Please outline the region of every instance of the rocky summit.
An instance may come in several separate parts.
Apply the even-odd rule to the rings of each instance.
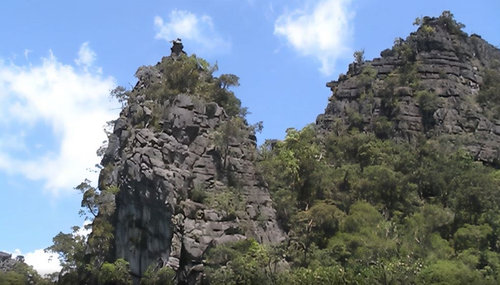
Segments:
[[[439,137],[453,144],[465,146],[475,158],[488,163],[498,164],[500,156],[500,121],[493,102],[487,98],[486,91],[491,83],[493,74],[498,74],[500,67],[500,50],[484,41],[480,36],[474,34],[469,36],[460,29],[464,26],[454,21],[451,15],[445,12],[438,18],[426,17],[417,20],[418,30],[405,39],[396,39],[394,46],[381,52],[381,57],[364,61],[362,51],[357,53],[356,61],[350,65],[347,74],[339,76],[338,80],[326,83],[333,93],[324,114],[318,116],[316,124],[323,130],[334,130],[341,133],[343,129],[354,127],[367,132],[374,132],[380,137],[390,137],[395,139],[414,143],[423,137]]]
[[[278,226],[268,189],[255,168],[256,146],[254,132],[239,115],[231,115],[216,102],[204,100],[197,90],[187,89],[173,90],[172,75],[167,69],[176,64],[194,63],[198,78],[205,78],[206,89],[213,85],[216,91],[222,84],[206,72],[196,58],[173,54],[154,66],[143,67],[138,70],[138,83],[129,94],[128,103],[114,124],[114,129],[109,138],[109,144],[103,158],[99,184],[101,189],[112,186],[118,187],[119,191],[115,199],[116,208],[113,219],[114,231],[114,257],[128,260],[133,277],[141,277],[148,268],[168,266],[178,272],[179,282],[198,283],[202,279],[204,253],[210,248],[223,243],[251,238],[261,243],[278,243],[286,237]]]

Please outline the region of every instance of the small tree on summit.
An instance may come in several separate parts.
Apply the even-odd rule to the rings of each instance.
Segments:
[[[355,60],[355,63],[359,65],[360,64],[364,62],[364,49],[360,49],[362,50],[355,51],[353,55]]]
[[[130,96],[130,91],[128,90],[126,90],[126,88],[122,86],[118,86],[110,92],[110,96],[117,99],[118,101],[122,106],[122,108],[126,106],[129,98]]]
[[[226,89],[229,87],[234,86],[239,86],[239,77],[233,74],[222,74],[219,78],[219,83],[220,81],[221,88]]]

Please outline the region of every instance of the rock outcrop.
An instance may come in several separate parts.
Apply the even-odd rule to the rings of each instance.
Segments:
[[[128,104],[115,122],[113,131],[109,138],[108,147],[102,161],[103,168],[100,175],[99,188],[116,186],[120,189],[116,197],[116,208],[114,218],[114,257],[128,260],[133,276],[140,277],[149,266],[168,266],[176,270],[179,283],[198,284],[203,276],[203,255],[209,248],[222,243],[248,238],[253,238],[262,243],[277,243],[284,239],[284,233],[278,226],[271,199],[266,185],[256,171],[253,160],[256,154],[255,141],[252,130],[244,123],[240,124],[239,136],[228,136],[226,141],[217,141],[218,137],[223,136],[223,127],[236,118],[243,122],[242,117],[230,117],[219,104],[201,99],[195,94],[168,94],[167,98],[159,99],[151,95],[167,80],[163,66],[185,59],[166,57],[155,66],[143,67],[138,72],[139,81],[132,91]],[[212,76],[200,73],[200,77]]]
[[[326,84],[333,92],[324,114],[318,116],[316,123],[320,130],[340,132],[345,129],[355,126],[361,131],[374,132],[378,135],[416,143],[422,137],[440,137],[454,144],[465,146],[473,156],[482,161],[497,164],[500,157],[500,121],[488,114],[488,104],[479,104],[477,98],[484,83],[484,75],[487,70],[499,71],[500,51],[476,35],[469,36],[461,31],[462,25],[454,21],[452,15],[446,12],[438,18],[424,17],[419,29],[404,40],[396,40],[394,47],[383,51],[381,57],[368,61],[361,60],[351,64],[346,75],[341,75],[338,80]]]
[[[15,266],[19,263],[24,263],[24,257],[19,255],[14,258],[13,259],[11,254],[0,251],[0,271],[5,272],[7,272],[13,270]]]

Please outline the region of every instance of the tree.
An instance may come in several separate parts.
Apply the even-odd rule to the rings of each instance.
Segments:
[[[48,279],[42,278],[32,266],[27,265],[24,261],[16,260],[15,264],[10,268],[8,266],[0,269],[0,285],[22,285],[29,284],[44,285],[53,284]],[[5,272],[4,270],[8,268]]]
[[[492,233],[492,228],[488,225],[484,224],[480,225],[474,225],[466,224],[455,232],[454,237],[455,246],[456,250],[463,250],[471,248],[475,249],[484,250],[489,246],[488,238]]]
[[[111,243],[114,237],[111,219],[115,209],[115,196],[118,192],[117,186],[112,186],[99,190],[92,186],[90,181],[87,179],[74,188],[82,193],[82,198],[80,214],[93,222],[86,225],[85,229],[92,230],[88,237],[81,234],[79,227],[74,226],[71,233],[59,233],[53,239],[53,245],[45,250],[59,253],[59,259],[62,265],[62,269],[59,275],[62,284],[77,284],[83,282],[89,282],[91,283],[97,279],[99,270],[109,256],[109,252],[111,248]]]
[[[129,273],[129,263],[123,259],[118,259],[113,263],[105,262],[101,267],[98,274],[98,280],[99,284],[106,285],[132,285],[132,279]]]
[[[293,221],[293,225],[291,235],[291,240],[298,245],[303,254],[301,264],[307,264],[311,246],[315,244],[322,248],[326,246],[329,238],[333,236],[340,228],[340,224],[345,215],[345,214],[334,205],[327,204],[324,202],[319,202],[306,211],[302,211],[298,213]]]
[[[227,89],[228,87],[235,86],[239,86],[239,77],[233,74],[223,74],[219,76],[219,81],[222,89]]]
[[[224,108],[226,113],[230,116],[242,115],[241,101],[235,96],[233,92],[229,90],[229,87],[239,86],[239,77],[233,74],[224,74],[215,80],[218,82],[218,88],[213,92],[213,96],[211,99],[217,103]]]
[[[46,252],[54,252],[58,254],[62,268],[59,274],[59,279],[61,284],[77,284],[83,277],[86,273],[85,266],[85,259],[86,237],[80,234],[80,228],[76,226],[72,228],[72,233],[63,233],[61,232],[53,238],[53,245],[45,249]]]
[[[223,244],[209,250],[206,260],[208,266],[207,275],[210,284],[273,284],[273,278],[276,272],[273,263],[274,260],[264,246],[260,245],[253,238],[232,243]]]
[[[249,136],[249,132],[248,128],[241,117],[232,117],[227,120],[221,123],[217,129],[214,134],[214,141],[217,148],[221,154],[223,163],[223,169],[226,170],[227,166],[228,158],[230,154],[230,149],[231,145],[238,145],[243,141]]]
[[[363,63],[364,61],[364,49],[356,51],[355,51],[353,55],[354,59],[355,59],[355,63],[359,65]]]
[[[419,105],[419,109],[422,116],[422,123],[425,131],[429,131],[436,123],[436,122],[433,116],[436,111],[438,110],[440,102],[440,98],[434,93],[427,91],[417,91],[416,94]]]
[[[176,284],[176,272],[171,268],[167,266],[160,268],[155,268],[152,264],[146,271],[141,279],[140,285],[172,285]]]
[[[116,98],[118,101],[122,106],[122,108],[126,106],[128,102],[131,92],[124,87],[122,86],[118,86],[110,92],[111,97]]]
[[[465,285],[470,284],[489,284],[482,277],[480,272],[469,268],[461,262],[457,261],[439,260],[437,262],[427,266],[422,270],[418,277],[419,284],[430,284],[457,285],[461,284]]]

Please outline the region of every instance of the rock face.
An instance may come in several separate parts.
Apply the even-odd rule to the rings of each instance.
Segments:
[[[394,47],[383,51],[380,58],[376,58],[371,61],[359,61],[350,65],[347,75],[341,75],[338,80],[326,84],[333,92],[324,114],[319,115],[316,123],[320,130],[340,132],[344,129],[354,126],[363,131],[370,131],[400,140],[415,142],[422,136],[431,137],[440,136],[447,139],[452,143],[463,144],[477,159],[487,162],[497,164],[500,157],[500,121],[493,118],[488,113],[487,107],[476,102],[484,81],[484,72],[489,69],[499,70],[500,50],[489,44],[476,35],[469,36],[460,30],[460,25],[454,21],[451,15],[444,13],[440,18],[425,17],[419,29],[405,40],[397,40]]]
[[[16,265],[16,264],[25,262],[24,261],[24,257],[22,256],[18,256],[14,259],[13,259],[11,254],[3,252],[0,251],[0,271],[6,272],[9,271],[13,270]]]
[[[233,137],[223,148],[214,142],[221,126],[230,120],[222,107],[213,102],[205,102],[191,95],[177,94],[162,102],[148,98],[153,83],[162,82],[164,75],[159,68],[160,64],[141,69],[148,76],[141,76],[132,93],[134,97],[123,110],[115,123],[102,163],[104,167],[100,175],[99,187],[118,186],[120,190],[116,197],[116,205],[114,225],[114,254],[116,258],[125,258],[129,263],[133,276],[140,277],[149,266],[168,266],[177,271],[178,282],[192,284],[201,282],[203,268],[203,254],[211,247],[221,243],[252,237],[263,243],[277,243],[284,239],[284,234],[278,226],[268,190],[255,168],[253,161],[255,154],[255,141],[251,132],[241,138]],[[167,56],[163,61],[173,60]]]

